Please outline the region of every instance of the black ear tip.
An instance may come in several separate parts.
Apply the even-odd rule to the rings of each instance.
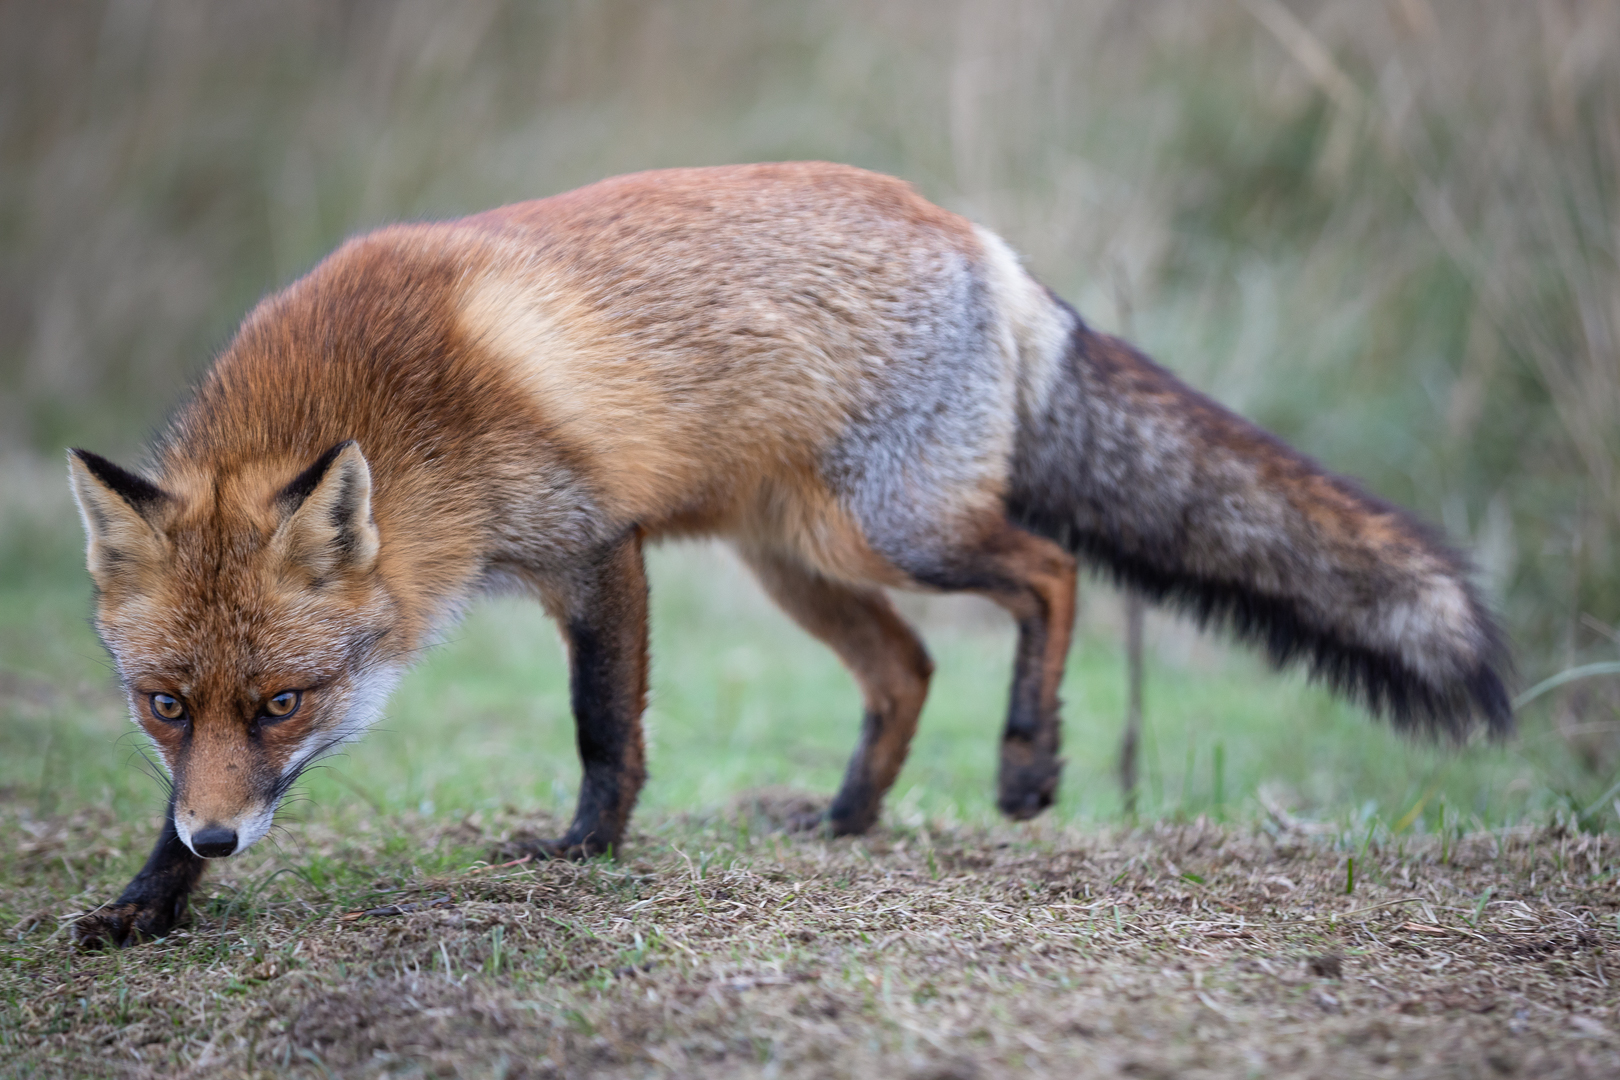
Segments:
[[[320,455],[318,459],[286,485],[276,496],[286,514],[296,510],[319,484],[336,458],[352,445],[357,445],[357,441],[351,438],[336,444]]]
[[[139,512],[167,499],[167,494],[144,477],[126,470],[100,455],[74,447],[68,452],[80,461],[97,480],[116,493]]]

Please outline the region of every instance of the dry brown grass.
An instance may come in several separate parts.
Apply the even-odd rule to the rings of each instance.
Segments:
[[[347,837],[309,826],[306,850],[227,867],[182,933],[117,955],[73,955],[57,920],[126,873],[132,831],[94,814],[41,822],[6,806],[5,908],[22,915],[6,936],[0,1043],[11,1075],[919,1076],[1611,1076],[1620,1074],[1617,839],[1522,830],[1367,846],[1282,822],[1244,832],[1202,823],[1090,834],[1037,827],[968,831],[882,830],[866,840],[829,842],[771,831],[785,800],[769,795],[714,821],[667,821],[636,837],[619,862],[489,866],[472,861],[521,828],[555,829],[557,822],[509,819],[435,826],[393,821]],[[1347,857],[1357,860],[1355,890],[1346,895]]]

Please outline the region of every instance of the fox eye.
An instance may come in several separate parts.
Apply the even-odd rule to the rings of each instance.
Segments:
[[[174,722],[183,719],[186,711],[183,702],[175,696],[164,693],[152,693],[149,698],[150,708],[155,717],[168,722]]]
[[[301,691],[288,690],[277,694],[266,701],[263,710],[264,716],[271,719],[283,719],[293,714],[299,706],[301,701]]]

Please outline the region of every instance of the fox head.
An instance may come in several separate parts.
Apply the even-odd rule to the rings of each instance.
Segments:
[[[70,451],[71,482],[87,535],[87,563],[96,587],[95,626],[114,659],[136,723],[149,735],[172,780],[172,808],[176,833],[195,854],[212,858],[236,854],[268,833],[277,804],[303,769],[331,748],[358,735],[376,715],[399,673],[397,642],[389,641],[397,610],[377,570],[380,539],[371,511],[371,473],[358,445],[351,441],[336,445],[311,464],[299,461],[280,471],[260,464],[232,472],[171,470],[162,487],[83,450]]]

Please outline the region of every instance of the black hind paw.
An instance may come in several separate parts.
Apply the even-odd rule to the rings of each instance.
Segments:
[[[1063,763],[1053,755],[1041,752],[1026,742],[1010,738],[1003,745],[997,804],[1002,813],[1015,820],[1028,820],[1040,814],[1055,802]]]

